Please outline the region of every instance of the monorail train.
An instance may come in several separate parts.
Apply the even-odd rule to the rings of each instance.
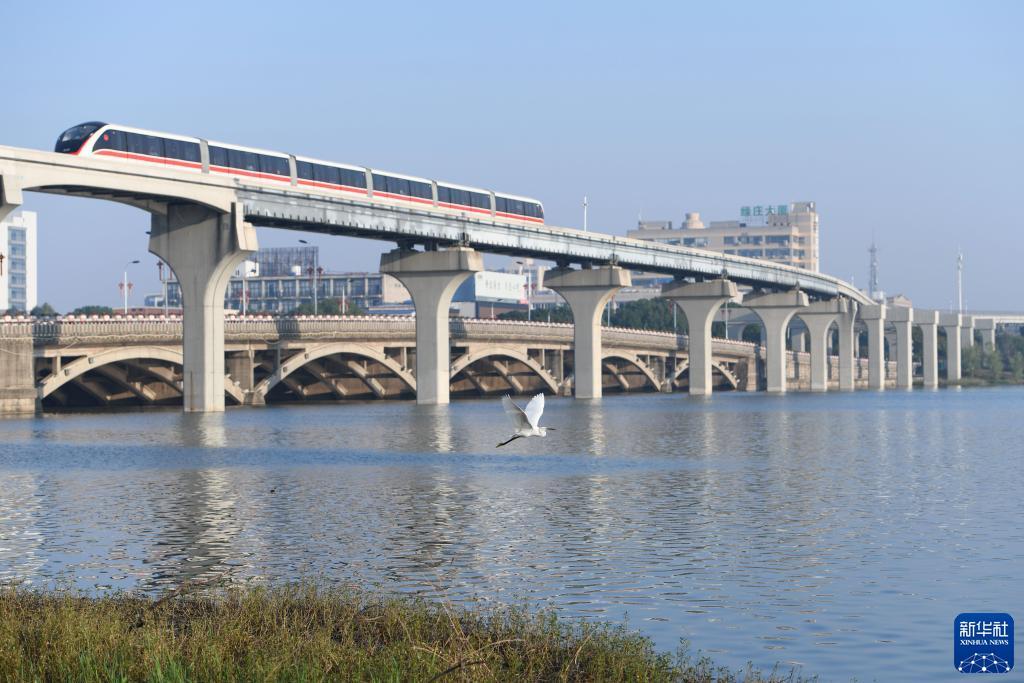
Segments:
[[[220,143],[197,138],[162,133],[99,122],[87,122],[68,129],[60,135],[55,146],[55,152],[84,156],[98,156],[137,163],[163,165],[182,171],[235,176],[250,182],[279,187],[289,185],[396,206],[412,207],[449,215],[487,217],[504,223],[544,225],[543,205],[534,199],[422,178],[270,151]]]

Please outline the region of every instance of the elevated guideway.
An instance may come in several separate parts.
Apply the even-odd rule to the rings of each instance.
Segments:
[[[417,400],[422,403],[447,403],[451,367],[449,329],[443,322],[456,284],[482,268],[481,252],[530,257],[557,262],[548,279],[571,305],[575,321],[575,376],[590,378],[575,385],[577,398],[600,398],[603,352],[599,309],[618,289],[630,286],[630,270],[664,273],[677,280],[670,297],[686,316],[696,315],[708,323],[725,300],[740,303],[736,284],[751,288],[747,303],[770,335],[766,363],[770,391],[785,392],[787,379],[784,365],[785,331],[792,318],[813,318],[816,333],[810,349],[815,377],[811,388],[823,390],[829,329],[839,327],[839,388],[854,388],[855,326],[858,319],[869,327],[870,387],[885,387],[885,345],[881,342],[886,326],[899,325],[899,386],[910,385],[909,325],[930,332],[940,327],[948,339],[961,336],[971,345],[975,328],[989,347],[997,324],[1017,322],[1022,316],[942,316],[930,311],[902,311],[873,303],[852,285],[830,276],[774,263],[702,250],[552,226],[512,225],[469,216],[451,216],[299,188],[286,180],[274,186],[155,164],[149,165],[0,146],[0,220],[22,203],[24,192],[34,191],[104,199],[138,207],[150,214],[149,250],[169,264],[181,286],[183,300],[182,381],[185,411],[218,411],[224,408],[225,384],[224,293],[233,270],[258,249],[255,225],[380,240],[399,245],[382,256],[381,269],[402,281],[411,291],[417,311]],[[689,359],[692,376],[709,377],[710,324],[696,326],[688,319],[692,329],[701,328],[701,339],[691,342],[705,350]],[[7,413],[31,406],[31,387],[0,389],[0,404]],[[949,381],[959,379],[959,344],[949,344],[947,363]],[[690,384],[691,393],[711,391],[703,380]],[[928,344],[926,367],[935,367],[935,347]],[[935,386],[938,378],[930,371],[924,385]],[[707,297],[706,286],[727,295]]]
[[[367,238],[409,244],[462,245],[488,253],[533,257],[568,265],[610,264],[632,269],[700,279],[724,277],[743,285],[772,290],[799,289],[818,299],[844,296],[863,305],[871,302],[854,287],[834,277],[779,264],[681,246],[668,245],[554,226],[516,226],[473,217],[447,217],[414,210],[289,188],[279,189],[243,183],[237,179],[113,161],[4,146],[0,146],[0,173],[3,177],[3,204],[9,211],[21,203],[21,191],[36,191],[106,199],[153,210],[167,202],[190,202],[227,213],[235,202],[241,203],[244,220],[252,225]]]

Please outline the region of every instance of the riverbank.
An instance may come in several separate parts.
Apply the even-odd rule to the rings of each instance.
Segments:
[[[271,588],[247,588],[200,596],[172,595],[157,599],[130,594],[96,597],[60,592],[36,592],[11,588],[0,590],[0,680],[153,681],[378,680],[399,681],[469,680],[476,681],[797,681],[798,676],[727,671],[681,653],[658,653],[649,639],[618,626],[561,620],[552,613],[503,608],[475,611],[409,598],[395,598],[306,585]]]

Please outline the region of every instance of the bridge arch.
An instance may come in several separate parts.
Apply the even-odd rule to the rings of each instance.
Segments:
[[[416,390],[416,381],[412,372],[402,367],[400,363],[375,348],[352,342],[333,342],[310,347],[291,357],[282,361],[281,366],[254,387],[253,393],[260,398],[265,398],[273,388],[294,372],[310,362],[332,355],[353,355],[367,358],[379,363],[391,371],[415,394]]]
[[[63,366],[58,373],[48,375],[37,384],[37,395],[40,400],[46,398],[68,383],[97,368],[114,363],[136,361],[149,359],[167,362],[183,367],[183,353],[179,350],[157,346],[131,346],[113,348],[79,358]],[[244,403],[244,392],[229,378],[225,383],[225,393],[239,404]],[[154,375],[155,379],[166,383],[164,378]]]
[[[716,370],[723,376],[733,389],[738,389],[740,384],[738,377],[722,363],[720,361],[712,360],[711,366],[713,370]],[[689,363],[687,359],[678,364],[673,375],[673,382],[677,382],[683,372],[687,371],[689,367]]]
[[[645,363],[635,354],[627,354],[615,351],[602,354],[602,362],[613,359],[623,361],[639,370],[643,375],[651,386],[657,391],[661,389],[661,384],[651,368]]]
[[[491,347],[464,354],[452,362],[449,376],[452,381],[456,376],[474,363],[487,358],[496,357],[507,357],[521,362],[534,372],[544,383],[550,392],[554,394],[558,394],[559,382],[543,366],[520,349],[509,347],[500,346],[498,347]]]

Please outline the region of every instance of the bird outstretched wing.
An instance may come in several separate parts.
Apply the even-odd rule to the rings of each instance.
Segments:
[[[531,427],[530,421],[526,412],[521,408],[507,395],[502,397],[502,403],[505,411],[512,421],[514,426],[517,431],[521,429]]]
[[[544,394],[541,393],[534,396],[523,411],[529,423],[533,428],[537,428],[540,419],[544,409],[545,401]]]

